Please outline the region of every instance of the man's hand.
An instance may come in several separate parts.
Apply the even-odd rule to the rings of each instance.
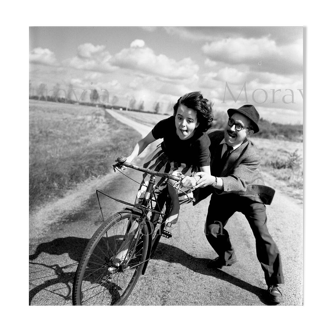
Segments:
[[[199,180],[198,180],[196,185],[195,188],[201,188],[211,185],[215,182],[215,177],[204,172],[199,172],[195,174],[195,177],[199,177]]]

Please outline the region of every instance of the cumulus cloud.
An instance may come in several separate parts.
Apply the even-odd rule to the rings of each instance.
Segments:
[[[145,42],[143,40],[137,39],[131,43],[130,47],[132,48],[139,47],[137,48],[143,47],[145,46]]]
[[[302,72],[303,62],[302,40],[298,40],[291,44],[278,46],[276,42],[266,37],[260,38],[228,38],[205,44],[202,48],[203,53],[212,61],[224,62],[228,64],[236,65],[245,64],[255,71],[263,71],[288,74],[292,74]]]
[[[218,64],[217,63],[216,61],[213,61],[208,58],[207,58],[204,63],[207,67],[214,67]]]
[[[163,84],[157,91],[162,94],[165,95],[170,95],[175,97],[178,98],[183,95],[191,91],[187,86],[180,84]]]
[[[216,75],[215,79],[219,81],[223,81],[235,84],[240,84],[246,81],[248,77],[248,72],[241,71],[235,68],[227,67],[220,69]]]
[[[135,47],[137,46],[124,49],[112,57],[111,62],[114,65],[124,68],[133,69],[151,75],[158,75],[169,78],[178,79],[183,79],[191,77],[197,73],[199,69],[199,67],[194,61],[189,58],[185,58],[179,61],[169,58],[162,54],[156,55],[153,50],[147,47]]]
[[[29,57],[30,63],[40,64],[52,66],[57,65],[57,61],[55,56],[53,52],[48,49],[44,49],[39,47],[34,49],[30,52]]]
[[[199,82],[201,87],[207,88],[211,88],[213,89],[219,87],[225,83],[239,85],[243,85],[244,82],[251,79],[249,71],[241,70],[237,69],[233,67],[225,67],[217,71],[213,72],[209,72],[201,75],[201,79]]]
[[[86,44],[79,45],[78,48],[78,56],[84,58],[91,58],[97,54],[102,52],[105,48],[105,46],[101,45],[94,46],[93,44],[89,43],[84,43]]]
[[[97,72],[88,72],[84,75],[84,79],[90,81],[97,80],[95,79],[100,79],[102,76],[102,74]]]
[[[250,61],[263,58],[267,55],[272,54],[276,52],[276,46],[275,42],[266,38],[257,39],[249,38],[251,39],[239,38],[234,39],[228,38],[224,39],[204,45],[202,49],[204,53],[212,59],[216,61],[224,61],[230,63],[235,63],[237,64],[242,63],[245,61]]]
[[[85,70],[99,72],[104,73],[113,72],[117,67],[112,66],[110,61],[112,57],[106,50],[104,52],[105,46],[101,45],[95,46],[91,44],[87,43],[78,46],[77,51],[77,56],[66,60],[62,63],[66,66],[81,70]]]

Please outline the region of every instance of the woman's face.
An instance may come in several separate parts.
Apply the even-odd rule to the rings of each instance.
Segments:
[[[194,110],[189,108],[184,105],[180,104],[177,110],[177,112],[175,116],[175,120],[176,132],[178,136],[181,140],[185,140],[188,139],[193,136],[195,130],[198,126],[199,124],[197,120],[197,112]]]

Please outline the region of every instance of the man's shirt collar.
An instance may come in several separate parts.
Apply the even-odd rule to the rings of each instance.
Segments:
[[[241,143],[237,145],[232,147],[232,151],[236,150],[237,148],[241,146],[244,141],[242,142]],[[225,140],[226,139],[223,139],[220,144],[227,144]]]

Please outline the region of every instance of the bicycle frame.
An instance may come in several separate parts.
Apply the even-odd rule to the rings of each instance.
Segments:
[[[143,201],[140,203],[133,204],[129,202],[118,199],[104,193],[96,189],[96,193],[100,210],[104,221],[104,218],[101,207],[99,198],[99,194],[102,194],[116,201],[126,205],[131,208],[125,208],[130,210],[143,216],[150,212],[156,213],[160,213],[160,211],[155,210],[147,206],[152,199],[151,195],[154,193],[153,189],[155,182],[156,175],[160,176],[160,175],[177,180],[180,180],[180,178],[170,175],[166,173],[160,173],[151,171],[147,169],[137,167],[136,165],[127,164],[127,166],[132,168],[137,169],[143,172],[147,171],[147,173],[157,173],[155,174],[150,174],[150,177],[147,189],[144,196]]]
[[[155,225],[149,220],[147,216],[149,212],[160,215],[162,214],[161,209],[157,210],[153,209],[152,206],[153,198],[157,203],[157,198],[155,195],[154,188],[157,176],[159,177],[163,177],[177,181],[181,181],[181,178],[167,173],[156,172],[148,169],[144,168],[125,162],[120,162],[119,159],[117,164],[112,167],[116,170],[120,166],[124,166],[146,173],[150,175],[147,188],[144,194],[143,200],[134,204],[119,199],[106,194],[96,189],[96,193],[100,210],[102,215],[103,220],[105,220],[103,215],[102,208],[100,203],[99,194],[102,194],[116,201],[126,205],[126,206],[122,211],[118,212],[119,214],[124,213],[128,213],[128,211],[136,216],[140,219],[140,223],[145,222],[148,228],[149,245],[147,254],[147,258],[145,262],[143,267],[142,274],[144,274],[146,270],[151,254],[152,248],[152,236],[154,229]]]

